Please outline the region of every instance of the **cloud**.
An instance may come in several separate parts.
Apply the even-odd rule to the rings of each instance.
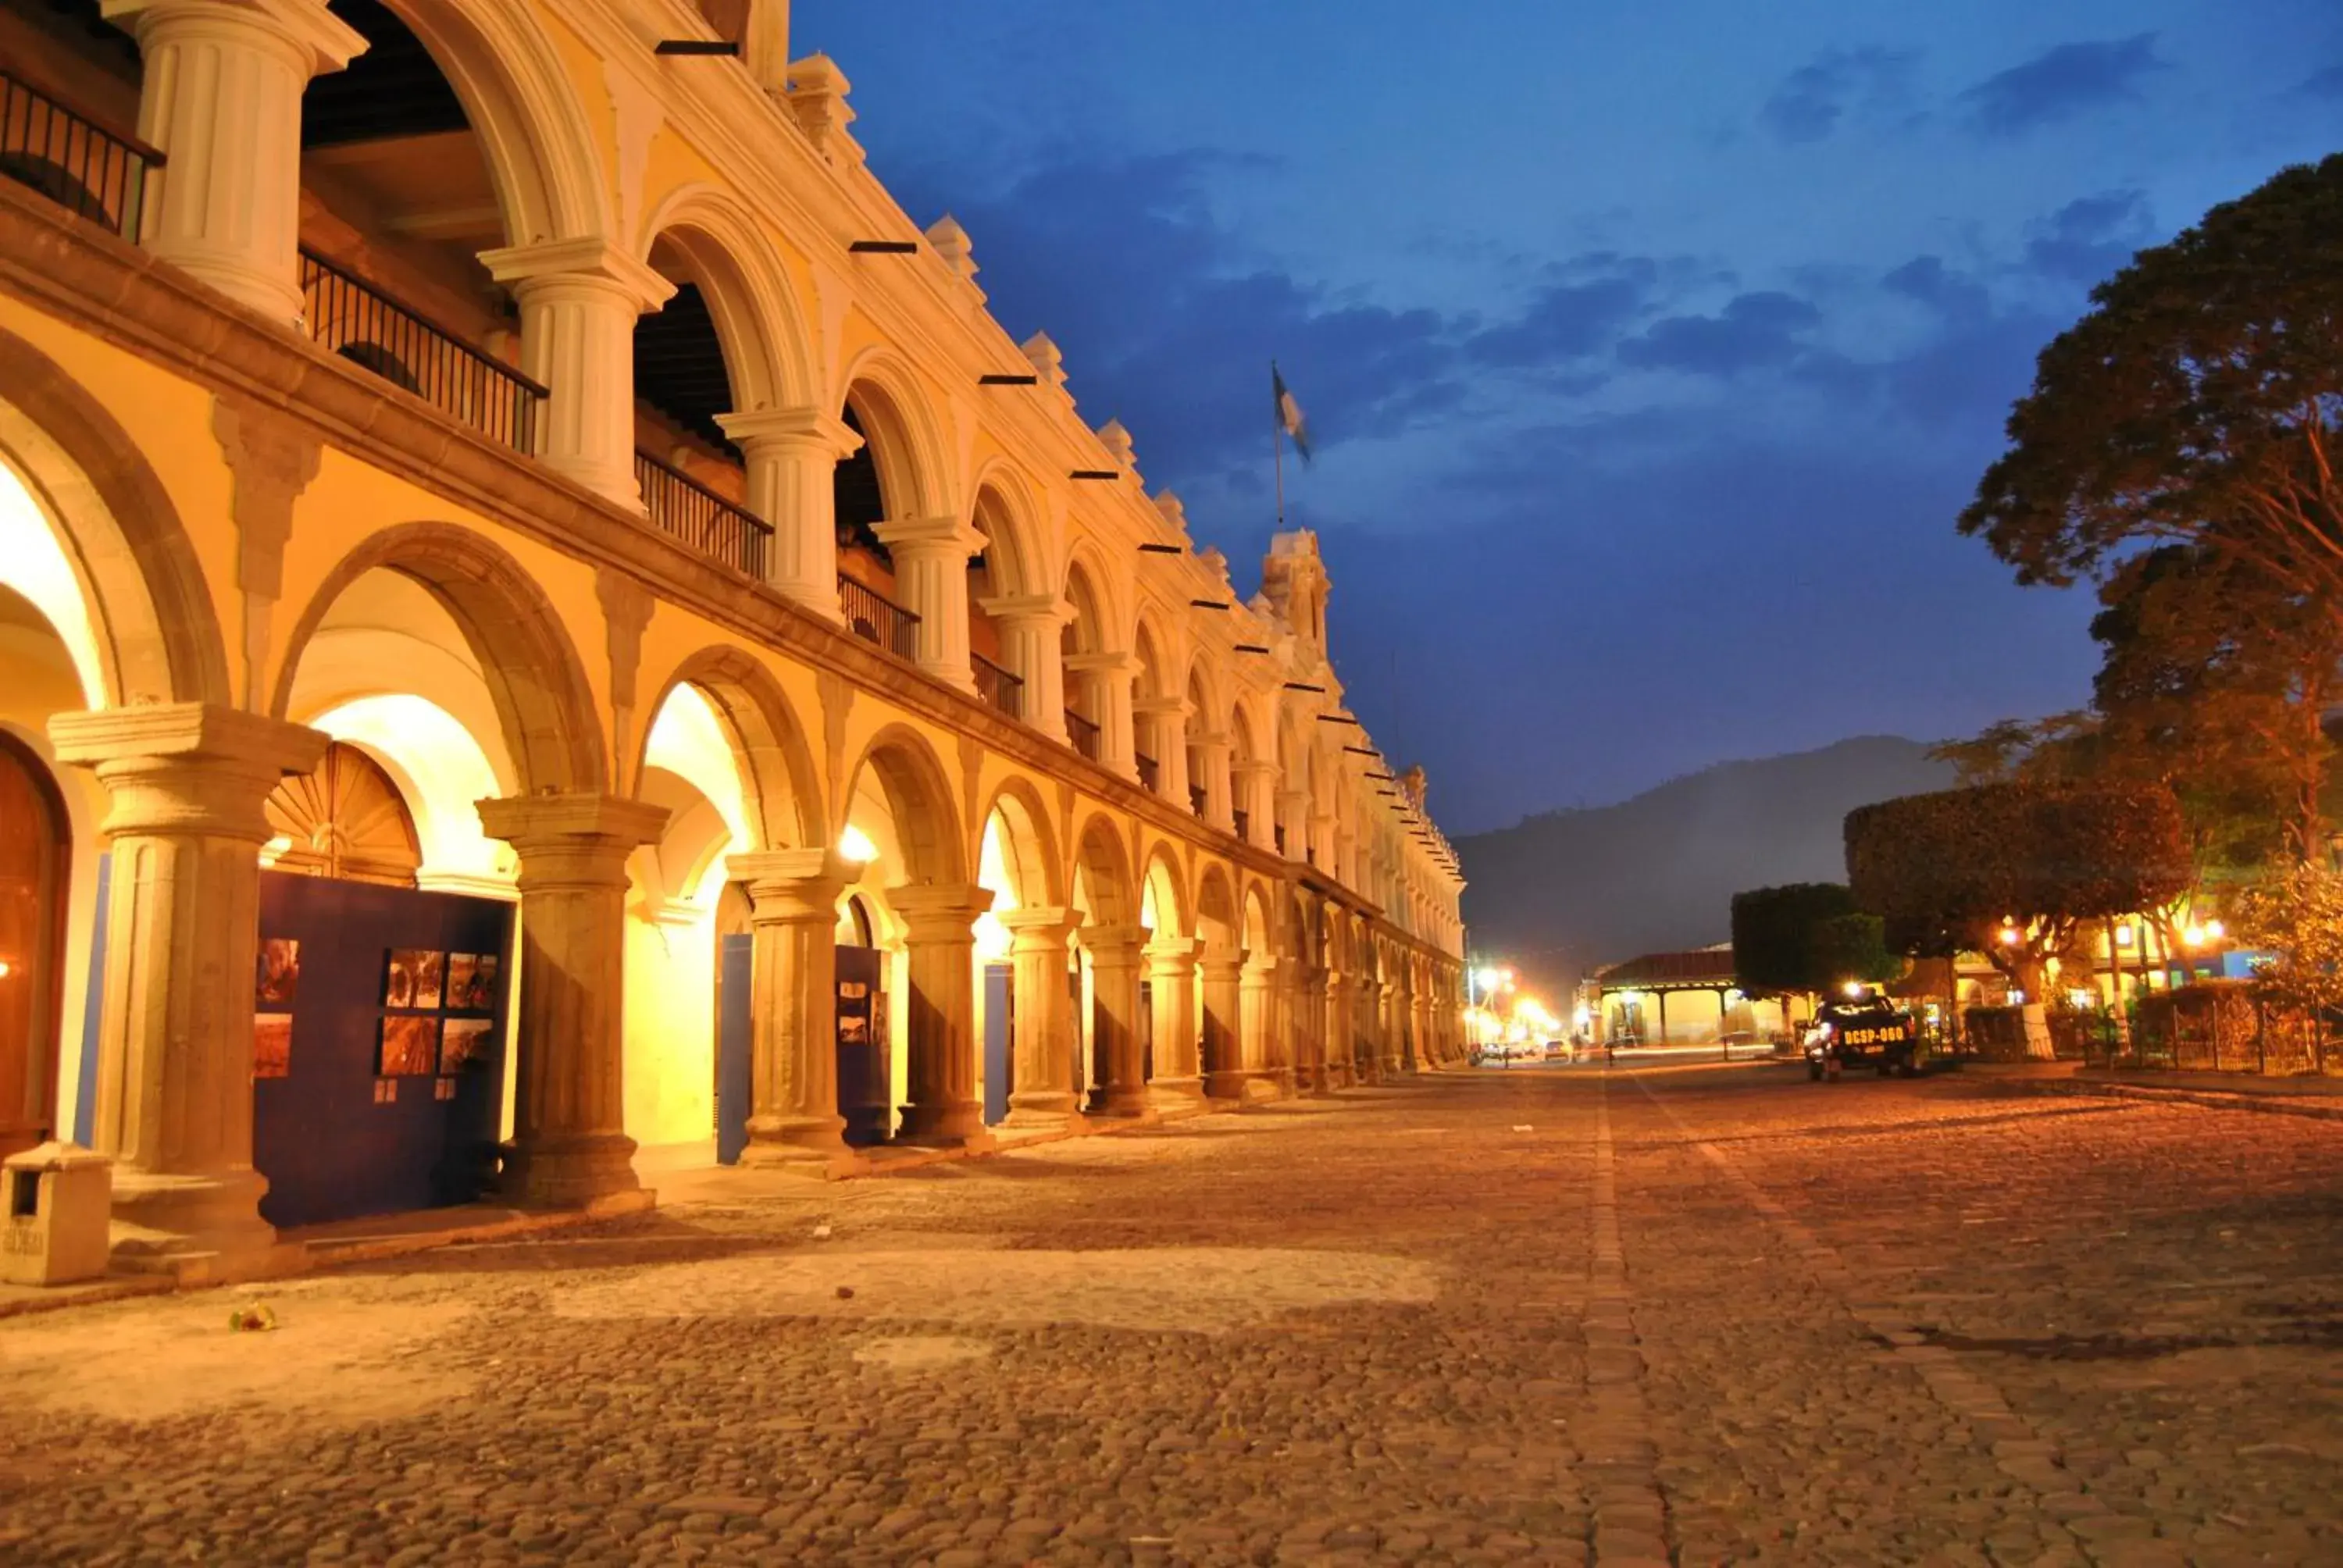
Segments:
[[[1759,110],[1759,122],[1783,142],[1800,144],[1824,140],[1837,129],[1842,119],[1859,107],[1880,106],[1904,99],[1914,55],[1867,46],[1857,50],[1826,50],[1783,79]]]
[[[2125,39],[2060,44],[2024,64],[1992,75],[1963,92],[1958,98],[1971,128],[1989,136],[2010,137],[2097,107],[2137,98],[2140,83],[2167,65],[2156,53],[2157,34],[2149,31]]]
[[[1464,343],[1464,353],[1474,362],[1499,369],[1547,366],[1587,357],[1608,346],[1618,332],[1643,313],[1649,287],[1649,276],[1615,276],[1581,284],[1554,284],[1540,288],[1520,318],[1474,334]]]
[[[2145,193],[2133,188],[2107,192],[2070,201],[2038,226],[2026,250],[2026,266],[2045,277],[2069,284],[2095,285],[2123,266],[2153,234],[2152,218]]]
[[[2296,92],[2301,95],[2318,99],[2343,100],[2343,64],[2337,64],[2315,74],[2298,85]]]
[[[1956,320],[1973,320],[1988,313],[1990,307],[1988,291],[1976,279],[1953,272],[1937,255],[1919,256],[1887,273],[1879,282],[1889,292],[1926,306],[1941,317]]]
[[[1725,377],[1787,364],[1801,354],[1803,335],[1821,322],[1821,313],[1811,302],[1785,293],[1766,290],[1735,297],[1716,317],[1674,316],[1656,321],[1642,334],[1618,345],[1618,358],[1631,367]]]

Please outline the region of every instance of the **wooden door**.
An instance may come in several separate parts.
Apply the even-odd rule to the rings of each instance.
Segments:
[[[69,829],[61,796],[45,764],[13,738],[0,733],[0,1156],[38,1144],[53,1133],[59,1057],[64,928],[69,866]]]

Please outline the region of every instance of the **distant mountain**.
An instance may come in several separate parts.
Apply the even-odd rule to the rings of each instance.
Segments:
[[[1899,737],[1854,738],[1818,750],[1718,765],[1609,807],[1545,812],[1509,829],[1455,839],[1468,884],[1463,901],[1473,950],[1508,960],[1559,1000],[1584,970],[1646,952],[1694,948],[1728,940],[1730,896],[1744,889],[1795,881],[1845,880],[1842,819],[1855,806],[1952,785],[1952,769],[1926,756],[1926,745]]]

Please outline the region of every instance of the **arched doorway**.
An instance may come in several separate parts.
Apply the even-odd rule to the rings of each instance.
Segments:
[[[286,779],[271,795],[266,808],[272,830],[270,868],[280,871],[404,887],[414,887],[422,855],[414,819],[398,788],[385,769],[355,745],[337,740],[330,744],[316,772]]]
[[[0,1156],[36,1145],[54,1134],[59,1064],[66,905],[71,861],[70,826],[64,798],[47,768],[25,744],[0,731]]]

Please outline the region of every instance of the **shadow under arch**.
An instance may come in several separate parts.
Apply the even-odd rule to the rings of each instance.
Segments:
[[[763,849],[822,846],[830,840],[820,778],[805,732],[775,677],[749,653],[738,648],[712,647],[689,655],[669,674],[646,709],[641,734],[632,744],[628,779],[639,779],[648,764],[651,729],[672,692],[689,685],[700,692],[724,722],[743,789],[750,799],[757,840],[750,848]]]
[[[200,562],[171,497],[127,430],[63,368],[26,340],[0,327],[0,455],[45,511],[91,611],[100,675],[108,702],[116,705],[189,701],[227,705],[236,701],[225,642]]]
[[[949,777],[928,740],[908,725],[891,724],[874,734],[847,774],[845,787],[832,807],[831,839],[843,832],[864,770],[872,771],[887,801],[908,879],[913,884],[961,885],[972,879],[971,862],[955,815]]]
[[[874,469],[888,522],[940,516],[950,512],[945,475],[949,469],[948,455],[932,410],[914,375],[888,348],[868,348],[845,369],[834,404],[852,416]]]
[[[415,522],[386,528],[360,542],[322,578],[287,639],[268,711],[276,718],[287,718],[303,655],[332,606],[358,578],[377,568],[399,573],[421,586],[448,612],[478,659],[524,791],[597,791],[608,787],[599,723],[582,663],[549,600],[519,564],[494,543],[458,526]]]

